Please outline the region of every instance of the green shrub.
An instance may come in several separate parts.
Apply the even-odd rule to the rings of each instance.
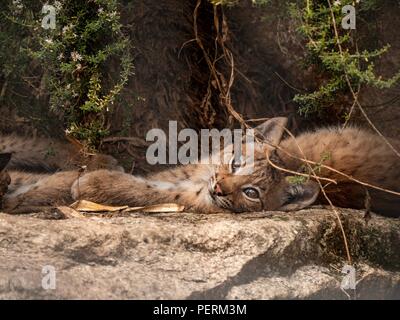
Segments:
[[[305,94],[297,94],[294,99],[300,106],[299,110],[301,114],[307,115],[313,113],[320,112],[334,104],[338,96],[348,93],[350,89],[346,80],[347,76],[354,91],[363,86],[369,86],[381,89],[393,87],[400,79],[400,72],[396,73],[392,78],[384,80],[381,76],[376,74],[374,62],[389,50],[390,44],[375,50],[358,50],[357,45],[358,40],[354,31],[343,29],[341,25],[343,16],[342,7],[347,4],[355,5],[358,16],[376,9],[378,4],[375,0],[357,1],[346,0],[338,1],[331,0],[331,8],[328,1],[306,0],[301,7],[297,2],[290,5],[291,16],[302,22],[299,30],[306,40],[307,53],[306,54],[305,67],[314,66],[318,77],[324,79],[318,89],[313,92]],[[335,18],[336,28],[338,32],[338,38],[336,38],[332,12]],[[338,42],[344,51],[340,53]]]
[[[41,77],[48,95],[51,110],[64,119],[64,124],[68,133],[90,147],[96,148],[103,137],[107,135],[107,116],[133,71],[130,40],[122,31],[117,0],[94,0],[90,1],[66,0],[49,3],[56,8],[56,29],[45,29],[40,25],[45,14],[41,13],[44,2],[15,0],[8,3],[2,12],[2,28],[0,34],[0,44],[7,48],[3,55],[3,78],[21,77],[33,61],[41,65]]]

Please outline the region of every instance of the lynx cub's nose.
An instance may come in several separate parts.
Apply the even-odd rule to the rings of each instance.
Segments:
[[[219,196],[224,196],[224,194],[219,184],[217,182],[214,187],[214,194],[218,195]]]

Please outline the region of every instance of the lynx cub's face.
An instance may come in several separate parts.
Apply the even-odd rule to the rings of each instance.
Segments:
[[[285,211],[294,210],[298,210],[312,204],[317,198],[319,191],[318,185],[312,181],[302,184],[293,185],[288,182],[284,173],[272,167],[269,163],[267,156],[274,163],[279,164],[279,159],[276,155],[274,145],[278,145],[281,139],[287,120],[286,118],[273,118],[255,129],[257,132],[262,134],[268,143],[256,142],[251,146],[245,144],[241,147],[243,151],[250,147],[254,148],[254,162],[249,164],[250,159],[246,157],[244,152],[241,157],[236,157],[233,153],[228,164],[220,165],[216,170],[214,175],[210,180],[208,186],[208,190],[213,203],[219,207],[236,212],[272,210],[280,210]],[[234,160],[240,158],[240,161]]]

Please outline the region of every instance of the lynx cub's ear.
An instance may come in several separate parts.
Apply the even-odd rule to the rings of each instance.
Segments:
[[[10,153],[1,153],[0,156],[0,171],[2,171],[6,166],[9,162],[11,158],[12,154]]]
[[[268,120],[254,128],[255,134],[256,135],[260,135],[264,137],[268,143],[272,146],[278,145],[280,142],[282,138],[284,132],[284,128],[286,127],[288,120],[286,117],[275,117],[277,118],[272,118]]]
[[[291,211],[300,210],[313,204],[316,200],[319,194],[320,188],[318,183],[314,181],[310,180],[306,182],[301,184],[293,184],[287,183],[281,196],[282,198],[282,206],[277,210],[286,211]]]

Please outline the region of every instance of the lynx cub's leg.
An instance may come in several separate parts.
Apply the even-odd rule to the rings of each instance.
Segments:
[[[61,172],[50,175],[41,175],[40,180],[34,181],[38,177],[33,177],[33,182],[28,184],[24,184],[15,189],[11,192],[5,195],[4,200],[4,211],[8,213],[30,213],[42,208],[51,206],[62,205],[68,205],[72,203],[72,200],[70,192],[72,183],[79,177],[79,172],[75,171],[69,171],[65,172]],[[11,172],[11,179],[13,179],[13,175]],[[18,173],[19,177],[22,173]]]
[[[75,181],[72,186],[71,191],[72,199],[77,200],[82,199],[105,204],[114,205],[123,205],[136,206],[145,205],[151,202],[149,195],[152,187],[147,183],[145,179],[121,172],[105,170],[98,170],[87,173]]]
[[[86,174],[75,181],[71,189],[71,193],[74,200],[82,199],[109,205],[127,205],[133,207],[159,204],[166,203],[176,203],[182,205],[188,210],[196,212],[221,212],[225,209],[215,206],[209,199],[207,186],[208,180],[202,181],[196,181],[194,176],[192,176],[193,181],[186,179],[178,178],[179,172],[172,172],[168,177],[166,172],[163,180],[158,180],[163,176],[149,177],[143,178],[120,172],[105,170],[98,170]]]

